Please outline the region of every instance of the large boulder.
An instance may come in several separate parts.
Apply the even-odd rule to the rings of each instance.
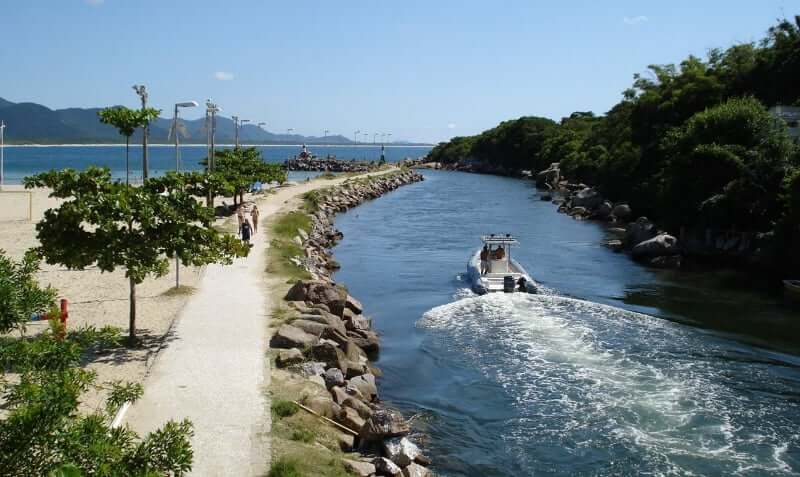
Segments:
[[[295,364],[300,363],[304,360],[304,356],[300,350],[296,348],[289,349],[280,351],[276,359],[276,365],[280,368],[286,367]]]
[[[325,373],[325,363],[311,361],[298,364],[292,365],[288,368],[290,372],[291,371],[306,377],[320,376]]]
[[[421,454],[420,449],[406,437],[396,437],[386,440],[383,444],[384,454],[394,463],[401,467],[406,467],[413,463],[416,457]]]
[[[345,386],[345,379],[344,375],[340,369],[336,368],[330,368],[325,371],[323,376],[327,388],[329,389],[336,386]]]
[[[363,306],[360,301],[356,299],[348,294],[346,297],[346,307],[353,312],[360,315],[363,311]]]
[[[373,401],[377,396],[377,389],[374,376],[367,374],[363,374],[349,379],[345,389],[352,389],[356,390],[368,401]]]
[[[376,473],[381,476],[394,477],[402,475],[402,469],[390,460],[384,457],[376,457],[372,462],[376,469]]]
[[[640,217],[634,222],[630,223],[626,229],[625,235],[623,241],[624,245],[627,249],[631,249],[640,243],[651,239],[657,235],[657,228],[650,220],[645,217]]]
[[[321,310],[313,310],[318,313],[310,314],[305,314],[301,315],[297,318],[298,320],[311,321],[319,323],[328,326],[337,330],[343,334],[346,334],[347,329],[344,322],[339,318],[332,314]]]
[[[560,180],[560,172],[559,163],[552,163],[547,169],[539,172],[536,176],[536,185],[540,188],[544,188],[548,186],[555,186]]]
[[[341,404],[343,406],[349,407],[355,410],[362,418],[367,419],[371,416],[373,412],[371,408],[366,404],[362,401],[352,396],[348,396]]]
[[[298,319],[291,322],[291,325],[317,337],[320,337],[324,330],[328,328],[328,325],[314,321],[302,320],[303,319]]]
[[[302,349],[307,347],[312,346],[318,342],[318,337],[308,333],[299,328],[285,324],[280,327],[273,336],[270,341],[270,346],[273,348],[298,348]]]
[[[612,211],[612,206],[611,202],[607,201],[603,201],[596,209],[593,214],[593,218],[602,219],[607,219],[611,215]]]
[[[359,433],[364,426],[366,421],[358,414],[358,412],[350,407],[343,406],[337,418],[338,422],[351,430]]]
[[[636,244],[631,251],[632,257],[637,260],[642,260],[656,257],[669,256],[679,254],[679,247],[677,238],[667,234],[663,234]]]
[[[399,412],[389,409],[380,408],[374,411],[361,430],[360,437],[367,442],[379,442],[388,438],[405,436],[410,432],[410,428],[407,422]]]
[[[319,395],[317,396],[313,396],[307,399],[305,405],[321,416],[331,418],[335,417],[334,408],[334,403],[331,397],[327,395]]]
[[[342,462],[346,470],[350,473],[357,476],[364,477],[368,477],[375,474],[377,468],[372,463],[354,460],[346,459],[342,459]]]
[[[632,215],[632,211],[630,207],[627,203],[619,203],[613,207],[612,211],[612,215],[617,218],[622,220],[626,220]]]
[[[603,201],[602,197],[594,188],[587,187],[574,194],[571,199],[573,207],[584,207],[589,210],[593,210],[599,206]]]
[[[300,280],[293,285],[286,295],[285,299],[289,301],[302,301],[325,305],[330,312],[341,317],[342,312],[346,305],[347,299],[347,292],[334,284],[319,280]]]
[[[380,347],[379,339],[377,334],[370,330],[365,330],[355,329],[347,332],[348,338],[365,351],[370,358],[373,359],[378,355]]]
[[[426,468],[422,466],[415,463],[413,463],[403,469],[402,476],[405,477],[428,477],[433,474]]]
[[[342,350],[337,346],[329,342],[322,342],[312,347],[309,354],[312,359],[325,363],[326,368],[338,368],[345,374],[347,369],[346,360],[346,356]]]

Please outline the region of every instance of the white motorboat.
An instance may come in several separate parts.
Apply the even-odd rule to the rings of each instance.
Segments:
[[[511,255],[512,247],[520,244],[511,234],[491,234],[480,237],[487,252],[487,258],[482,267],[481,254],[484,248],[478,249],[469,260],[467,267],[468,275],[474,292],[481,294],[496,292],[504,292],[509,293],[516,292],[537,293],[535,283],[524,269]]]

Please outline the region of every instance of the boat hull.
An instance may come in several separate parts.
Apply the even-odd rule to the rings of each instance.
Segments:
[[[505,292],[502,283],[505,276],[512,276],[515,283],[522,277],[526,280],[526,293],[536,293],[537,289],[535,283],[521,265],[514,259],[509,259],[516,272],[511,272],[485,275],[481,275],[480,270],[480,250],[478,250],[469,261],[467,265],[467,274],[470,281],[472,290],[476,293],[481,295],[489,293]],[[515,285],[514,292],[521,292]]]

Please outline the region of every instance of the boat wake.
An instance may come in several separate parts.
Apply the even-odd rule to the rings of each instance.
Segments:
[[[416,325],[429,331],[432,347],[443,347],[503,389],[514,417],[504,423],[505,444],[521,469],[554,469],[567,458],[575,462],[574,471],[610,474],[633,469],[644,473],[673,474],[788,474],[800,468],[800,424],[798,420],[797,373],[787,376],[783,367],[723,340],[717,340],[691,328],[609,306],[551,295],[504,294],[476,295],[466,288],[456,292],[457,301],[429,310]]]

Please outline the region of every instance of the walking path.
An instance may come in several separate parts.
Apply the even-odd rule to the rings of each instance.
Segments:
[[[270,459],[270,405],[267,390],[270,374],[267,360],[269,315],[272,307],[265,274],[266,250],[269,240],[266,222],[276,213],[308,191],[341,183],[346,179],[313,181],[282,189],[258,201],[262,219],[258,233],[252,238],[253,248],[248,257],[237,260],[230,266],[212,265],[208,266],[198,288],[178,317],[165,348],[158,356],[144,384],[145,394],[128,412],[125,421],[140,434],[150,432],[170,420],[190,419],[194,426],[194,462],[192,476],[244,476],[265,475]]]

